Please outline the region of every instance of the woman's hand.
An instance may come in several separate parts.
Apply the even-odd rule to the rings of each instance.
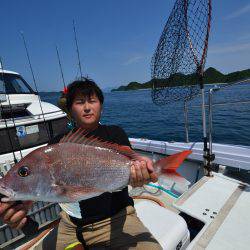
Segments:
[[[0,202],[0,218],[3,222],[7,224],[11,227],[16,229],[20,229],[24,226],[27,221],[27,218],[26,218],[28,210],[30,209],[33,203],[32,201],[25,201],[23,202],[18,204],[15,202]]]
[[[156,182],[158,180],[157,176],[154,171],[153,164],[152,160],[150,158],[142,156],[140,156],[137,160],[132,162],[131,168],[130,185],[134,187],[140,187],[152,181],[152,182]]]

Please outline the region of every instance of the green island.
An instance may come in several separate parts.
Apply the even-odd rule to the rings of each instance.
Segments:
[[[112,89],[111,92],[116,91],[125,91],[134,90],[147,89],[151,88],[153,83],[157,83],[157,86],[163,86],[161,87],[167,86],[172,87],[177,86],[192,85],[197,84],[197,75],[195,74],[191,74],[187,75],[179,73],[170,76],[169,78],[165,79],[153,79],[149,81],[144,83],[134,82],[130,82],[128,85],[124,86],[124,85],[119,87],[115,89]],[[204,73],[204,83],[207,84],[213,84],[228,83],[238,81],[244,79],[250,78],[250,69],[248,69],[240,71],[233,72],[228,74],[224,74],[212,67],[209,67]]]

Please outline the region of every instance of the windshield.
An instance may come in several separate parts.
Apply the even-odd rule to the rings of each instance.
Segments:
[[[13,74],[0,74],[0,94],[34,94],[34,92],[30,86],[25,81],[21,76]]]

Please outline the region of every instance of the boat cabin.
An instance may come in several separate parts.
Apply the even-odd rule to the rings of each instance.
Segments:
[[[6,170],[6,165],[12,164],[15,160],[19,160],[23,156],[27,154],[32,150],[49,142],[49,139],[65,132],[67,121],[66,114],[55,105],[42,101],[39,96],[24,79],[20,74],[12,71],[4,70],[0,68],[0,136],[1,140],[0,149],[0,174],[4,174]]]

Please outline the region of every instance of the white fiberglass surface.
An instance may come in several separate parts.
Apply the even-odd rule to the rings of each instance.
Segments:
[[[203,162],[203,143],[199,142],[186,143],[182,142],[177,142],[157,141],[153,140],[141,139],[130,138],[131,143],[133,148],[153,152],[170,155],[185,150],[192,150],[192,154],[188,156],[188,159]],[[215,154],[215,158],[214,163],[222,165],[229,166],[235,168],[250,170],[250,148],[245,146],[234,145],[230,145],[214,143],[213,146],[213,153]]]
[[[212,250],[218,249],[219,250],[225,250],[242,249],[240,250],[246,249],[250,249],[250,218],[249,214],[250,202],[250,190],[249,188],[243,191],[241,195],[216,233],[208,245],[207,249]]]
[[[214,212],[218,214],[220,210],[232,194],[238,187],[238,183],[230,181],[215,175],[215,176],[210,179],[206,182],[198,189],[190,195],[188,199],[181,205],[173,205],[178,209],[198,219],[207,223],[211,222],[213,219],[211,217]]]
[[[175,249],[180,242],[184,243],[185,241],[189,241],[189,233],[186,222],[182,217],[175,213],[154,203],[150,201],[140,201],[135,204],[136,211],[139,218],[150,231],[157,240],[161,245],[164,250],[168,250]],[[153,221],[152,219],[153,216]]]

